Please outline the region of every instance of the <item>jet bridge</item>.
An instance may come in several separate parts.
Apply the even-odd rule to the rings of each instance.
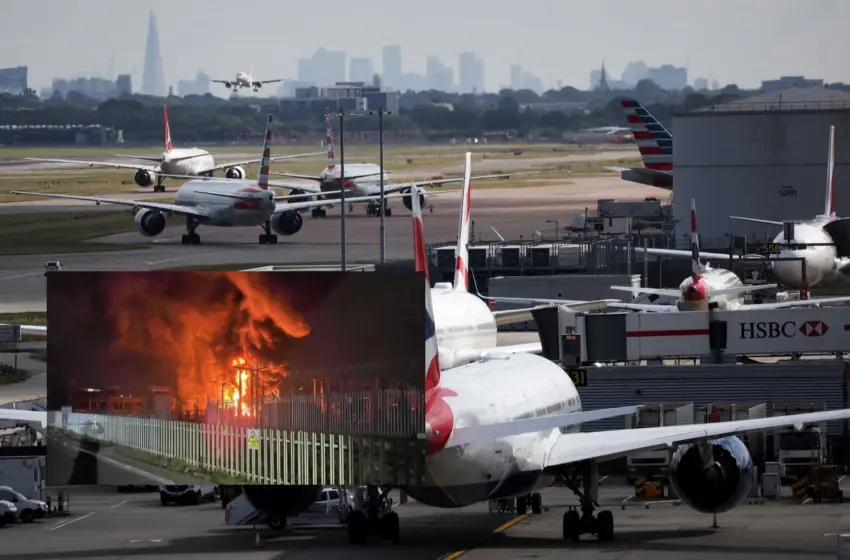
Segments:
[[[818,307],[775,310],[724,311],[655,313],[635,312],[596,314],[577,313],[564,306],[537,309],[533,312],[540,334],[544,354],[550,359],[572,366],[596,363],[613,363],[649,361],[675,357],[690,357],[711,358],[716,362],[733,360],[738,356],[777,355],[850,352],[850,307]]]

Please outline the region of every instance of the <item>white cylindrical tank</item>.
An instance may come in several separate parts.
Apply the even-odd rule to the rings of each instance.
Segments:
[[[831,109],[823,109],[824,104],[811,104],[818,108],[787,109],[774,103],[744,103],[729,105],[675,115],[673,123],[674,149],[674,217],[677,222],[677,242],[689,232],[689,199],[696,198],[699,229],[704,246],[712,246],[729,234],[773,238],[779,231],[777,226],[765,226],[729,219],[733,215],[779,221],[811,219],[824,211],[827,168],[828,136],[830,124],[836,127],[835,199],[838,216],[850,216],[850,103],[835,103]]]

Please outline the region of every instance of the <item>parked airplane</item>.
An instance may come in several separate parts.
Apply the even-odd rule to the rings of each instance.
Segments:
[[[277,244],[277,234],[288,236],[296,233],[301,229],[303,221],[300,214],[300,210],[319,206],[326,203],[319,201],[275,203],[292,197],[276,197],[273,191],[269,189],[269,172],[272,116],[269,114],[262,155],[261,167],[256,185],[222,179],[214,180],[196,179],[188,181],[177,190],[174,204],[97,197],[13,191],[13,194],[71,199],[126,206],[139,209],[135,216],[136,229],[144,236],[153,237],[161,234],[166,225],[166,215],[176,214],[185,217],[187,233],[182,236],[182,244],[200,244],[200,236],[195,232],[198,226],[238,227],[261,226],[265,232],[259,236],[259,244]],[[370,201],[374,197],[354,197],[351,202]],[[398,194],[389,196],[403,196]]]
[[[431,507],[456,508],[487,500],[515,499],[519,514],[543,512],[539,489],[548,486],[559,475],[580,499],[582,513],[572,510],[563,513],[562,532],[564,539],[578,540],[581,534],[592,533],[605,542],[614,536],[614,516],[609,510],[593,514],[598,505],[598,463],[641,450],[675,448],[670,467],[671,484],[682,501],[699,512],[718,514],[736,507],[750,492],[753,482],[753,461],[739,434],[788,426],[802,427],[808,424],[850,419],[850,409],[729,422],[613,430],[600,433],[578,433],[582,423],[634,414],[641,406],[629,406],[582,412],[580,397],[570,378],[554,363],[533,354],[517,354],[479,361],[447,370],[441,369],[428,278],[421,210],[416,199],[412,201],[417,270],[425,272],[426,330],[425,335],[426,445],[426,483],[404,488],[411,497]],[[351,511],[347,520],[350,543],[362,543],[369,532],[379,531],[386,540],[399,542],[399,519],[383,493],[371,486],[368,507]],[[290,508],[283,500],[286,488],[270,487],[245,488],[247,498],[256,506],[261,500],[270,515]]]
[[[161,156],[141,156],[117,154],[114,156],[153,162],[152,165],[89,161],[48,158],[24,158],[33,161],[79,164],[91,166],[113,167],[117,169],[136,169],[134,180],[139,187],[148,187],[154,184],[154,192],[164,192],[163,181],[167,178],[184,178],[188,176],[213,176],[214,171],[225,170],[225,177],[232,179],[245,179],[244,165],[258,163],[260,159],[253,159],[215,164],[213,154],[201,148],[174,148],[172,143],[166,105],[163,105],[163,113],[165,137],[165,150]],[[272,159],[272,161],[317,155],[322,152],[278,156]]]
[[[255,80],[252,76],[252,72],[246,73],[242,72],[238,72],[234,80],[210,80],[210,82],[224,84],[228,89],[232,88],[233,93],[236,93],[238,89],[253,88],[253,92],[258,92],[261,87],[265,84],[276,83],[283,81],[283,79],[263,80]]]
[[[412,191],[419,191],[420,205],[425,206],[431,192],[424,189],[428,186],[435,186],[462,182],[463,178],[458,178],[402,183],[388,183],[388,172],[382,170],[378,165],[370,163],[354,163],[345,165],[344,185],[347,203],[353,203],[352,197],[378,196],[378,198],[366,203],[366,213],[370,216],[380,216],[380,180],[383,172],[385,194],[400,192],[406,193],[401,201],[409,211],[412,207],[410,200]],[[343,186],[340,182],[340,174],[342,170],[335,162],[333,138],[329,109],[325,108],[326,139],[328,160],[327,168],[317,176],[295,174],[284,172],[275,172],[271,174],[290,178],[308,180],[318,182],[319,186],[306,186],[301,184],[274,183],[278,186],[289,188],[293,195],[319,195],[326,200],[340,200]],[[488,179],[533,174],[538,172],[522,172],[520,173],[485,175],[473,179]],[[326,217],[326,208],[320,207],[312,209],[312,217]],[[385,202],[386,216],[391,216],[391,210]]]
[[[634,141],[638,148],[645,166],[640,168],[606,167],[607,170],[621,172],[621,179],[647,185],[672,190],[673,186],[673,137],[637,100],[625,98],[620,102],[626,116]]]
[[[829,147],[824,207],[824,212],[813,219],[791,224],[776,236],[771,244],[767,244],[768,252],[780,258],[771,262],[774,272],[783,284],[800,290],[805,298],[810,287],[823,283],[835,283],[850,281],[850,219],[837,217],[835,212],[834,173],[835,164],[834,125],[829,129]],[[687,256],[689,252],[677,250],[650,248],[646,251],[650,254],[669,256]],[[729,216],[733,219],[784,227],[784,222],[747,217]],[[700,251],[700,258],[705,259],[729,260],[729,254],[705,252]],[[765,254],[736,257],[751,260],[764,260]],[[803,275],[803,267],[801,259],[805,261],[805,282]],[[815,303],[825,303],[827,299],[817,299]]]

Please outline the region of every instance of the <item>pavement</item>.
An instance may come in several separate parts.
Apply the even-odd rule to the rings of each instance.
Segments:
[[[240,264],[255,266],[270,264],[339,263],[341,226],[338,206],[325,219],[313,219],[307,214],[302,231],[292,237],[279,237],[279,244],[260,246],[258,242],[259,228],[198,228],[203,244],[196,246],[183,246],[180,239],[186,229],[181,225],[170,226],[157,238],[151,239],[134,232],[107,236],[97,241],[117,244],[147,244],[143,249],[83,253],[0,256],[0,312],[41,311],[46,310],[44,264],[48,260],[60,260],[64,270],[124,270],[139,271],[177,267]],[[588,207],[595,208],[597,199],[637,200],[649,196],[667,196],[658,189],[625,182],[616,177],[578,178],[563,185],[509,189],[483,189],[472,197],[473,236],[483,241],[498,241],[492,226],[506,239],[531,239],[535,230],[554,236],[553,225],[546,222],[558,219],[562,226],[568,225],[573,214]],[[380,254],[378,218],[366,216],[362,205],[346,218],[346,261],[351,262],[378,262]],[[434,210],[426,214],[424,227],[428,244],[456,240],[459,192],[429,198]],[[412,259],[412,231],[409,211],[398,201],[392,204],[393,216],[386,219],[386,253],[388,259]],[[0,205],[1,214],[10,205]]]
[[[260,528],[260,545],[256,547],[253,527],[229,527],[224,524],[224,513],[219,503],[196,506],[161,506],[156,493],[136,494],[91,493],[88,488],[70,492],[70,517],[49,519],[29,525],[16,524],[0,529],[3,554],[22,560],[79,559],[132,559],[255,558],[259,560],[300,559],[364,559],[453,560],[460,557],[471,560],[556,559],[587,560],[681,560],[711,558],[745,560],[835,558],[837,535],[850,523],[850,504],[799,505],[795,503],[768,503],[761,505],[744,505],[719,517],[720,529],[710,529],[711,517],[667,504],[621,510],[620,501],[634,489],[623,486],[602,486],[600,502],[614,512],[615,541],[601,544],[593,536],[583,536],[579,543],[565,542],[561,535],[561,518],[567,506],[576,504],[573,494],[564,489],[554,488],[543,490],[545,511],[540,515],[516,516],[487,512],[486,503],[450,511],[431,508],[413,502],[395,507],[401,519],[401,545],[395,546],[372,540],[358,547],[348,545],[344,529],[301,527],[280,533]]]
[[[119,453],[110,445],[101,445],[94,441],[79,441],[50,432],[47,441],[47,481],[50,486],[106,485],[122,486],[127,485],[195,484],[207,482],[192,476],[152,466],[126,457]]]
[[[25,381],[7,385],[0,385],[0,405],[11,402],[31,400],[46,396],[46,362],[33,359],[25,352],[12,353],[0,352],[0,364],[12,365],[28,372],[29,376]],[[46,342],[28,342],[19,344],[19,349],[46,349]]]

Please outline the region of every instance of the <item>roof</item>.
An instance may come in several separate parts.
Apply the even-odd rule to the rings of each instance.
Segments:
[[[824,87],[817,87],[803,88],[795,87],[783,90],[758,94],[732,103],[784,103],[788,102],[793,103],[804,102],[850,102],[850,93],[839,89]]]
[[[850,93],[842,90],[826,87],[798,88],[796,87],[778,91],[761,93],[742,99],[735,100],[728,103],[699,108],[692,111],[685,111],[685,114],[721,112],[725,113],[746,112],[785,111],[845,109],[850,111]]]

